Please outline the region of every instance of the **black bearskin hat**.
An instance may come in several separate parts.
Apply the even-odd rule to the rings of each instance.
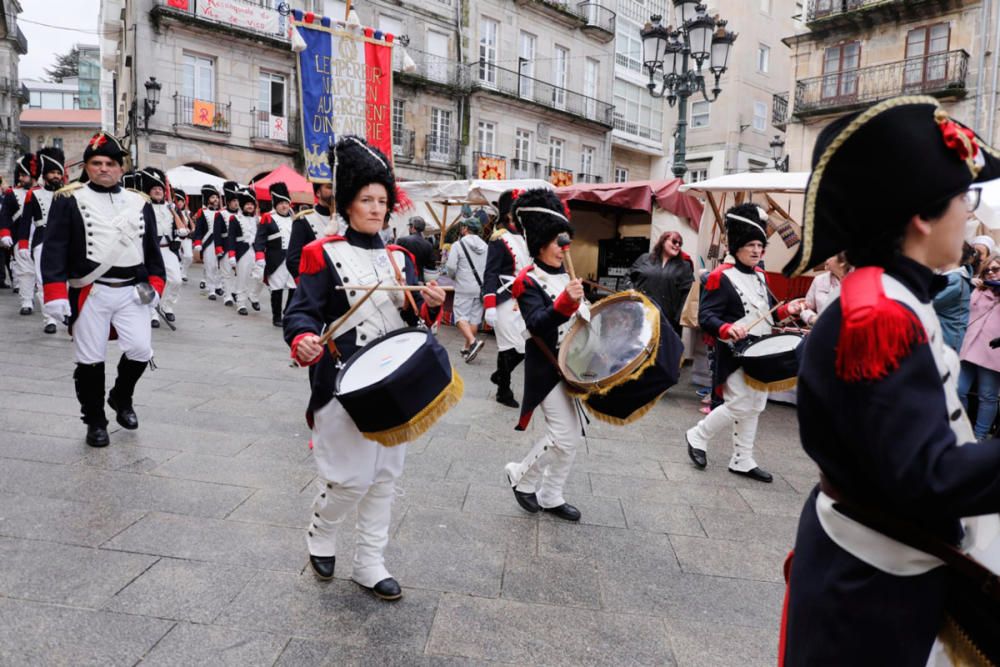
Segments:
[[[207,206],[208,200],[212,195],[218,195],[219,193],[217,189],[213,185],[209,184],[206,184],[201,187],[200,193],[203,201],[203,205]]]
[[[352,134],[342,138],[335,147],[336,163],[334,170],[336,176],[335,197],[337,213],[345,220],[349,221],[347,209],[360,190],[372,183],[382,184],[386,188],[388,212],[392,212],[397,201],[396,181],[388,158],[376,148],[369,146],[365,140]]]
[[[257,200],[251,187],[240,189],[238,196],[239,205],[241,209],[248,203],[253,203],[257,206]]]
[[[39,174],[39,163],[34,153],[24,153],[15,161],[15,177],[26,174],[33,178],[37,178]]]
[[[496,203],[496,206],[498,210],[499,222],[499,226],[506,226],[511,222],[508,218],[512,205],[515,200],[516,190],[505,190],[499,197]]]
[[[725,221],[728,251],[733,255],[741,248],[750,242],[758,241],[767,246],[767,226],[768,216],[765,210],[753,203],[744,203],[731,208],[726,212]]]
[[[291,204],[291,196],[287,185],[283,182],[275,182],[269,186],[269,192],[272,204],[272,207],[283,201]]]
[[[235,181],[225,181],[223,185],[223,195],[224,203],[228,205],[230,201],[238,199],[240,188],[239,184]]]
[[[172,196],[174,200],[181,200],[187,203],[187,197],[186,192],[178,188],[172,188]]]
[[[553,190],[545,188],[538,188],[522,192],[513,203],[511,214],[523,231],[529,253],[533,258],[538,256],[540,250],[562,233],[573,234],[573,230],[562,202]]]
[[[95,156],[102,156],[110,158],[115,161],[120,165],[124,165],[124,160],[127,153],[122,146],[120,140],[112,135],[101,131],[94,135],[88,143],[83,155],[84,164]]]
[[[141,178],[138,172],[133,171],[123,172],[121,181],[122,187],[129,190],[138,191],[141,185]],[[82,176],[86,176],[85,170]]]
[[[930,212],[967,189],[970,184],[1000,178],[1000,153],[987,145],[970,129],[951,119],[935,98],[924,96],[903,96],[882,101],[863,111],[837,119],[821,132],[814,147],[811,174],[806,190],[801,243],[795,257],[784,269],[785,276],[797,275],[842,251],[862,251],[867,255],[891,253],[912,216]],[[859,185],[877,183],[882,196],[871,197],[859,195]]]
[[[64,153],[61,149],[54,147],[44,147],[38,150],[37,155],[39,162],[39,175],[43,176],[46,172],[57,171],[61,174],[65,175],[65,158]]]
[[[158,186],[163,188],[165,196],[167,189],[167,178],[163,171],[154,167],[146,167],[138,173],[140,180],[142,192],[148,195],[154,187]]]

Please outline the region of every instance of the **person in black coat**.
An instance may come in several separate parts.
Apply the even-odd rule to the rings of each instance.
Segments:
[[[976,442],[956,389],[958,365],[956,353],[945,345],[931,299],[946,281],[934,271],[959,261],[966,222],[979,199],[971,183],[1000,177],[999,155],[949,116],[933,97],[894,98],[834,121],[822,131],[813,150],[812,173],[806,190],[802,245],[784,273],[795,276],[843,250],[856,269],[842,283],[841,295],[819,317],[803,346],[796,402],[803,448],[820,468],[820,483],[810,494],[801,513],[794,549],[785,568],[788,583],[780,659],[786,667],[825,665],[887,665],[924,667],[939,635],[949,651],[959,634],[947,602],[963,588],[956,572],[912,543],[900,528],[923,534],[931,542],[961,548],[1000,571],[996,539],[1000,506],[1000,439]],[[858,185],[878,182],[880,197],[858,197]]]
[[[434,246],[423,235],[426,228],[426,224],[422,217],[415,216],[410,218],[408,225],[409,234],[397,240],[397,244],[409,251],[415,259],[418,270],[418,277],[422,283],[425,279],[425,270],[435,268],[434,253]]]
[[[336,233],[339,229],[329,229],[333,216],[333,189],[331,183],[314,182],[313,187],[316,203],[314,207],[301,211],[294,216],[292,224],[286,259],[286,265],[289,272],[297,282],[299,275],[299,266],[302,250],[309,243],[326,235]]]
[[[693,263],[689,255],[682,251],[683,240],[679,232],[667,231],[662,233],[651,251],[640,256],[633,264],[629,271],[627,286],[644,294],[660,307],[661,311],[677,333],[681,333],[680,318],[687,296],[694,279]]]

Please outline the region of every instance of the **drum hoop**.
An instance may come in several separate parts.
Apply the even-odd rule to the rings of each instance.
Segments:
[[[615,387],[630,379],[637,370],[644,369],[655,356],[660,341],[660,311],[646,296],[634,290],[626,290],[606,297],[590,308],[592,318],[608,306],[623,301],[641,302],[646,307],[644,313],[647,320],[651,324],[653,333],[650,340],[639,354],[621,369],[608,377],[595,381],[583,381],[576,377],[567,365],[568,343],[578,331],[589,323],[578,319],[567,333],[559,350],[558,363],[566,381],[575,392],[581,395],[606,393]]]
[[[372,348],[375,344],[392,337],[406,333],[417,332],[430,336],[430,332],[419,327],[405,327],[387,333],[381,336],[377,337],[364,347],[357,350],[351,357],[336,373],[334,385],[334,397],[339,396],[342,392],[340,391],[341,379],[356,360],[360,358],[366,351]]]
[[[804,340],[806,335],[790,332],[780,332],[763,335],[758,337],[742,347],[733,346],[734,355],[738,358],[743,359],[747,358],[745,354],[746,350],[763,341],[772,338],[780,336],[787,336],[799,338],[799,346]],[[795,348],[771,353],[767,355],[759,355],[748,358],[759,359],[765,359],[773,356],[786,354],[789,352],[794,352]]]

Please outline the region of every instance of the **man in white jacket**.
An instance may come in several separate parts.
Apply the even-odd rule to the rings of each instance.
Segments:
[[[452,246],[449,252],[446,267],[448,275],[456,281],[453,310],[454,321],[465,338],[465,346],[461,353],[467,363],[473,361],[485,343],[475,337],[483,316],[483,307],[481,293],[486,260],[487,245],[479,235],[481,229],[479,220],[471,216],[460,223],[459,238]]]

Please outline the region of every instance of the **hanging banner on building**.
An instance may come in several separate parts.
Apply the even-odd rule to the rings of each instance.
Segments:
[[[215,116],[215,104],[211,102],[196,99],[193,100],[192,119],[192,124],[209,128],[213,127]]]
[[[549,183],[556,187],[568,186],[573,184],[573,173],[567,170],[553,168],[550,172]]]
[[[331,173],[327,160],[328,147],[336,142],[339,137],[351,134],[361,136],[392,159],[392,49],[394,36],[371,29],[347,25],[343,22],[295,10],[292,14],[292,48],[298,55],[299,104],[306,164],[306,176],[311,181],[330,181]]]
[[[275,141],[286,142],[288,141],[288,131],[286,118],[281,116],[274,116],[270,116],[269,138]]]
[[[504,158],[483,155],[479,155],[477,162],[477,179],[486,180],[506,180],[506,159]]]

